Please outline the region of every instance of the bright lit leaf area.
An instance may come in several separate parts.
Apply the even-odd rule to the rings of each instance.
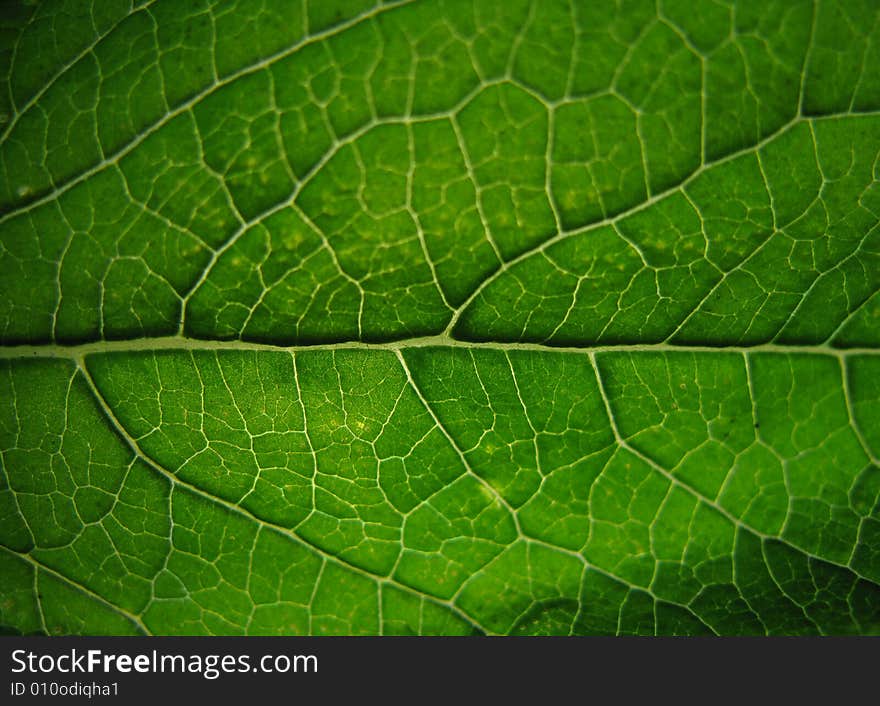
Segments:
[[[65,634],[860,634],[880,632],[880,4],[874,0],[421,0],[378,3],[367,0],[5,0],[0,33],[0,620],[3,632]]]

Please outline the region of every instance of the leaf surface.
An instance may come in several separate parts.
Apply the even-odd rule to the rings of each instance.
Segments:
[[[19,632],[111,634],[811,634],[880,633],[880,73],[880,12],[874,2],[800,1],[661,3],[440,1],[263,3],[147,2],[11,4],[0,25],[0,300],[0,625]]]

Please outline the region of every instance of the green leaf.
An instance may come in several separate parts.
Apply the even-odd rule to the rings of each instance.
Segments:
[[[11,1],[0,19],[0,591],[0,627],[19,633],[745,634],[880,633],[880,72],[880,9],[874,0],[768,0],[728,3],[449,0],[262,2],[139,0],[131,4]]]

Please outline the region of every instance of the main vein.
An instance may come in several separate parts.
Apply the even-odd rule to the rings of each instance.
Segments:
[[[391,353],[412,348],[433,347],[501,350],[506,351],[518,350],[549,353],[556,352],[585,354],[658,352],[667,353],[732,353],[742,355],[771,353],[793,355],[808,354],[844,358],[853,356],[880,355],[880,349],[871,347],[837,348],[827,344],[789,344],[767,343],[752,345],[711,346],[707,345],[677,345],[665,342],[607,344],[589,343],[555,346],[531,342],[481,342],[456,339],[444,334],[382,342],[345,341],[308,344],[278,344],[238,340],[208,340],[177,336],[150,337],[122,340],[98,341],[69,345],[53,343],[0,346],[0,359],[15,359],[39,357],[77,359],[93,354],[181,350],[295,352],[347,350],[384,351]]]

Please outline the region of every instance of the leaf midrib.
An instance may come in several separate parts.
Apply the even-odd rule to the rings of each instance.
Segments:
[[[582,354],[630,353],[655,353],[730,354],[753,355],[771,353],[789,355],[819,355],[837,358],[880,355],[880,348],[864,347],[840,348],[827,344],[780,344],[771,342],[752,345],[679,345],[667,342],[641,343],[562,345],[558,346],[532,342],[471,341],[454,338],[442,334],[383,342],[348,341],[307,344],[269,343],[237,339],[227,340],[215,340],[176,336],[96,341],[67,345],[56,343],[34,344],[19,344],[0,346],[0,359],[53,358],[80,360],[90,355],[138,352],[174,351],[200,351],[300,352],[319,351],[357,350],[395,353],[402,350],[421,348],[447,348]]]

